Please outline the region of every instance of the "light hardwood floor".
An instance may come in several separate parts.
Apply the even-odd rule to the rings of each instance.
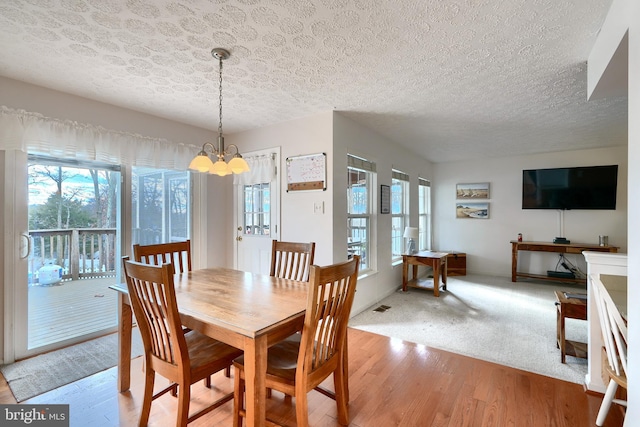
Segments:
[[[569,427],[593,426],[602,397],[585,394],[581,385],[562,381],[459,355],[358,330],[349,329],[350,425],[356,427],[401,426],[425,426],[458,427],[464,426]],[[31,399],[25,403],[70,404],[71,426],[136,426],[142,398],[142,383],[143,379],[141,358],[136,358],[132,367],[132,390],[122,394],[116,392],[116,367]],[[309,395],[310,425],[320,427],[337,426],[335,402],[313,390]],[[289,427],[295,425],[295,402],[274,391],[268,402],[269,417]],[[207,389],[200,383],[192,387],[192,411],[205,402],[233,389],[233,381],[219,373],[214,378],[214,390]],[[153,403],[149,426],[173,426],[177,399],[166,395]],[[231,426],[232,401],[190,426]],[[607,427],[622,426],[622,411],[614,404],[605,423]],[[0,403],[16,403],[3,377],[0,382]],[[159,385],[167,384],[159,380]]]

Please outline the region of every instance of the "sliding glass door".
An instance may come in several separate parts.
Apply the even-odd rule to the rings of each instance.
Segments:
[[[16,310],[17,317],[16,334],[16,359],[57,348],[114,330],[117,322],[116,294],[107,288],[118,279],[120,252],[120,170],[118,166],[29,155],[27,161],[26,206],[16,206],[16,212],[26,212],[26,230],[21,238],[28,245],[21,256],[26,262],[26,280],[19,283],[15,291],[17,295],[23,295],[24,306]]]

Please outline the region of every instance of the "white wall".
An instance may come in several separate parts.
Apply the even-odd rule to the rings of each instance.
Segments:
[[[516,239],[518,233],[523,233],[523,240],[552,242],[553,238],[560,235],[561,212],[557,210],[522,210],[521,205],[522,183],[522,170],[526,169],[619,164],[617,207],[615,211],[568,210],[564,212],[564,236],[573,242],[598,244],[598,235],[608,235],[610,244],[620,247],[620,252],[627,252],[627,156],[626,147],[561,152],[505,158],[484,159],[480,162],[474,161],[437,164],[433,188],[435,248],[439,250],[453,250],[467,253],[467,271],[473,273],[511,277],[511,246],[509,242]],[[455,183],[470,183],[474,182],[490,182],[490,219],[455,219]],[[555,254],[521,252],[519,259],[519,271],[544,274],[546,270],[555,269],[558,258]],[[568,256],[570,261],[586,272],[586,264],[582,256]]]
[[[391,171],[396,168],[410,175],[410,199],[415,202],[410,205],[411,218],[410,226],[418,226],[418,177],[431,180],[434,168],[430,162],[392,143],[381,136],[336,112],[334,116],[334,164],[335,190],[334,194],[333,262],[346,261],[347,247],[347,153],[359,156],[376,163],[377,170],[375,188],[375,212],[379,212],[379,185],[391,185]],[[359,280],[352,313],[356,314],[375,304],[401,286],[402,269],[401,265],[391,266],[391,215],[376,214],[373,223],[375,241],[371,245],[377,271]]]

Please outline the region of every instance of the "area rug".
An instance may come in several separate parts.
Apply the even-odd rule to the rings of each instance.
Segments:
[[[110,334],[105,336],[10,364],[1,366],[0,369],[17,401],[21,402],[30,398],[112,367],[117,364],[118,353],[117,334]],[[132,344],[132,358],[143,354],[143,346],[138,332],[134,329]]]
[[[509,278],[473,275],[469,276],[449,277],[446,291],[440,293],[440,297],[435,298],[432,291],[411,288],[406,292],[399,291],[381,300],[379,304],[353,317],[349,323],[351,327],[440,349],[576,383],[584,383],[587,370],[587,360],[567,356],[565,365],[560,362],[560,351],[556,346],[556,312],[554,290],[584,291],[584,288],[558,283],[511,282]],[[583,342],[587,342],[587,321],[567,318],[566,323],[566,339]]]

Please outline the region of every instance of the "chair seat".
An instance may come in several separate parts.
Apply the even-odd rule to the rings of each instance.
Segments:
[[[196,381],[208,377],[212,370],[218,371],[223,369],[230,365],[230,361],[244,353],[238,349],[213,339],[199,332],[192,330],[184,335],[187,345],[191,365],[192,377],[192,381]],[[216,354],[216,358],[212,361],[211,354]]]

